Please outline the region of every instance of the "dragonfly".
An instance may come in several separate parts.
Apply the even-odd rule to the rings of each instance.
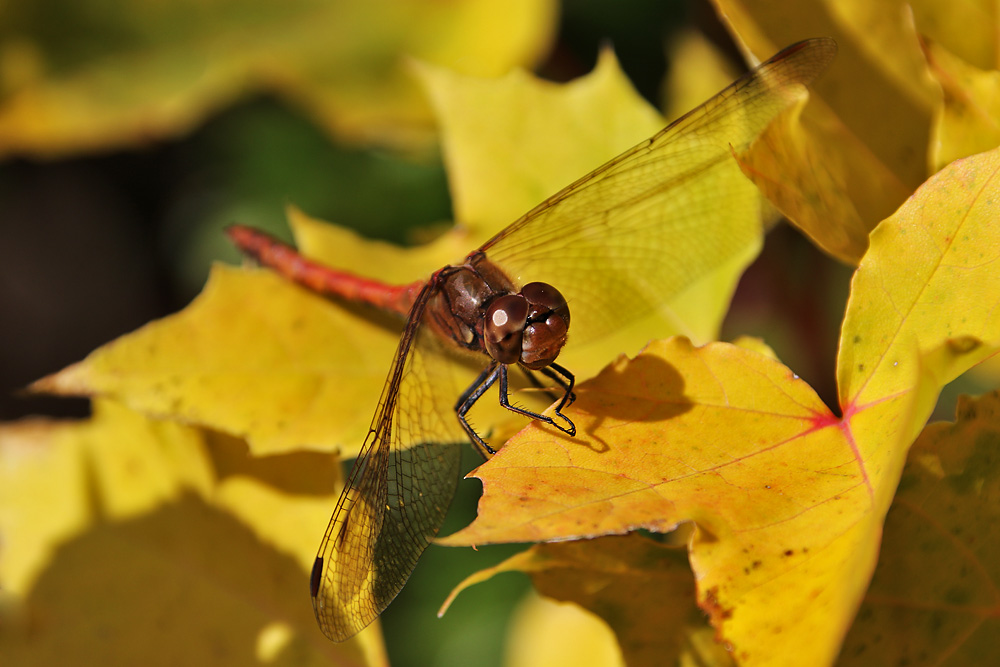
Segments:
[[[566,345],[603,335],[659,307],[701,276],[696,269],[707,256],[726,255],[725,238],[706,241],[699,227],[680,235],[676,219],[698,221],[720,201],[711,177],[718,168],[734,168],[734,154],[745,150],[780,112],[804,96],[805,87],[827,68],[837,52],[834,40],[820,37],[789,46],[647,140],[630,149],[546,199],[468,255],[463,262],[444,267],[422,281],[396,286],[344,273],[305,258],[292,248],[253,228],[235,225],[226,231],[245,256],[316,293],[350,301],[366,303],[405,316],[405,324],[370,427],[323,536],[310,578],[311,601],[321,630],[330,640],[345,641],[373,622],[401,590],[423,552],[438,533],[455,492],[460,472],[461,441],[470,441],[486,459],[496,451],[469,423],[468,410],[496,384],[501,406],[574,436],[576,426],[564,412],[574,399],[575,375],[555,361]],[[518,368],[554,398],[551,408],[538,413],[509,401],[511,367]],[[477,358],[482,372],[461,392],[445,369],[450,350],[461,350]]]

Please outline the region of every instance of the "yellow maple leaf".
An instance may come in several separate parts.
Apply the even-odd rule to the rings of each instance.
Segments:
[[[132,408],[157,417],[171,417],[248,438],[258,455],[302,448],[327,449],[355,445],[366,432],[370,416],[344,397],[356,392],[376,396],[382,383],[385,360],[391,358],[398,335],[356,314],[328,306],[321,298],[308,294],[267,271],[235,269],[217,265],[203,293],[185,311],[150,324],[95,351],[86,360],[34,385],[38,389],[118,398]]]
[[[741,664],[772,664],[794,655],[804,664],[829,664],[836,655],[874,567],[883,517],[891,502],[907,450],[925,422],[943,385],[1000,348],[1000,316],[996,307],[1000,286],[1000,240],[994,223],[993,203],[1000,197],[1000,150],[955,163],[933,178],[873,233],[871,247],[856,272],[841,337],[838,370],[841,417],[831,412],[789,368],[757,352],[717,342],[698,349],[682,338],[655,343],[635,359],[623,358],[577,389],[577,402],[566,411],[579,430],[574,439],[536,422],[527,427],[475,473],[485,486],[478,519],[467,528],[441,541],[451,545],[562,539],[622,533],[639,528],[667,531],[686,520],[699,526],[690,548],[701,603]]]

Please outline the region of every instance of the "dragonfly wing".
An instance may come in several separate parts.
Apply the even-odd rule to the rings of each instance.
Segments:
[[[466,439],[454,415],[455,385],[443,345],[421,322],[434,295],[428,286],[418,297],[401,339],[372,424],[320,545],[311,580],[313,606],[321,629],[331,640],[344,641],[371,623],[398,594],[422,553],[440,529],[456,489],[460,468],[461,446]]]
[[[787,48],[651,138],[629,150],[546,200],[484,245],[481,249],[517,282],[544,281],[556,286],[569,300],[575,334],[586,339],[602,335],[670,300],[702,275],[735,256],[757,237],[759,229],[747,224],[741,233],[725,223],[737,213],[757,207],[757,191],[742,175],[732,153],[745,150],[781,111],[805,95],[805,87],[829,65],[837,49],[833,39],[814,39]],[[723,198],[720,188],[729,187]]]

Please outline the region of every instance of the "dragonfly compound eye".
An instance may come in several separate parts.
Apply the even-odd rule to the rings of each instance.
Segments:
[[[569,309],[565,299],[557,289],[545,283],[536,282],[525,285],[521,292],[529,306],[527,325],[524,330],[520,359],[521,363],[530,369],[540,369],[554,362],[566,342],[570,318]]]
[[[487,353],[496,361],[506,364],[516,363],[522,355],[522,337],[528,317],[528,301],[520,295],[505,295],[494,300],[487,309],[484,326],[484,341]]]
[[[566,326],[569,327],[570,317],[569,308],[564,297],[556,288],[549,284],[541,282],[533,282],[525,285],[520,293],[527,301],[529,305],[529,311],[528,318],[531,322],[544,320],[551,314],[555,314],[565,321]]]

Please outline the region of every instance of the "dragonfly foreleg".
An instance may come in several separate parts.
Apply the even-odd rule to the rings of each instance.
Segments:
[[[562,416],[559,411],[563,408],[572,404],[576,399],[573,389],[575,385],[575,376],[565,368],[560,365],[552,362],[549,366],[540,369],[540,372],[556,382],[563,389],[563,395],[556,409],[556,413]]]
[[[575,400],[573,390],[575,379],[572,373],[557,364],[552,364],[539,371],[557,383],[563,391],[562,397],[555,409],[555,413],[566,425],[558,423],[551,417],[511,404],[509,400],[507,365],[494,361],[480,374],[459,398],[454,407],[461,425],[473,443],[486,459],[497,453],[475,430],[469,423],[466,416],[476,402],[499,378],[499,402],[505,408],[519,414],[547,423],[572,436],[576,433],[575,424],[560,411]],[[525,369],[533,384],[541,386],[540,382],[534,377],[529,369]]]
[[[509,402],[508,393],[508,379],[506,366],[501,364],[500,371],[499,399],[502,406],[512,411],[554,426],[568,435],[574,436],[576,432],[574,423],[562,413],[561,409],[565,406],[572,395],[572,389],[574,382],[574,376],[567,370],[555,364],[540,370],[547,376],[553,379],[566,391],[555,410],[555,414],[569,426],[563,426],[550,417],[518,406],[513,405]],[[545,372],[552,366],[556,366],[558,371],[549,373]],[[556,377],[557,372],[565,377]]]
[[[496,453],[474,429],[467,421],[466,416],[468,412],[479,398],[491,387],[502,374],[504,386],[506,382],[506,366],[495,361],[488,366],[484,370],[459,398],[454,408],[462,427],[466,432],[472,442],[486,460]]]
[[[553,402],[561,399],[559,409],[572,404],[575,400],[575,395],[571,391],[573,380],[572,374],[561,367],[559,368],[568,374],[569,380],[546,368],[541,369],[541,372],[554,381],[560,387],[558,392],[555,388],[545,384],[536,376],[534,371],[524,366],[519,366],[534,388],[542,390]]]

